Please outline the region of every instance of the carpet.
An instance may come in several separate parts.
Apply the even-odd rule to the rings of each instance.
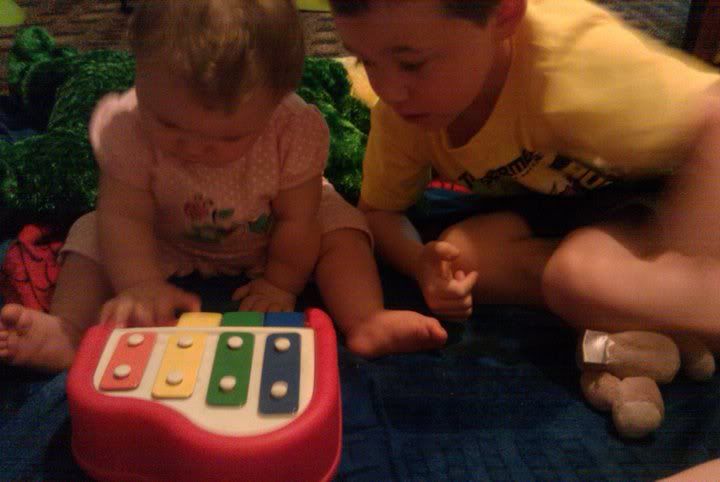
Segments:
[[[652,437],[641,441],[622,441],[616,436],[609,418],[586,405],[578,388],[578,373],[573,361],[574,335],[560,321],[545,313],[508,306],[478,310],[469,322],[456,328],[447,347],[438,351],[386,357],[370,361],[358,358],[339,346],[343,420],[343,452],[336,479],[349,481],[422,480],[445,481],[497,480],[501,481],[654,480],[720,455],[720,376],[703,385],[680,379],[663,389],[666,405],[666,422]],[[72,458],[69,447],[70,429],[64,388],[65,374],[44,377],[24,370],[4,367],[0,376],[0,473],[5,480],[86,479]],[[409,285],[394,285],[394,294],[412,297],[411,304],[421,302]],[[385,272],[384,280],[395,280],[395,275]]]

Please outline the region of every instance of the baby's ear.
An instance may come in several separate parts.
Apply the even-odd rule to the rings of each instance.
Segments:
[[[527,4],[527,0],[500,0],[491,20],[495,23],[496,30],[502,38],[507,38],[514,34],[517,27],[525,15]]]

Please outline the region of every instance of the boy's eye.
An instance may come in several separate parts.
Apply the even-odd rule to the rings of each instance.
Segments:
[[[374,64],[373,62],[367,60],[363,60],[363,59],[358,57],[355,62],[356,67],[357,66],[363,66],[367,68],[371,68],[375,65]]]
[[[416,72],[422,69],[422,68],[425,64],[424,60],[423,62],[401,62],[400,61],[399,66],[403,71],[410,72]]]

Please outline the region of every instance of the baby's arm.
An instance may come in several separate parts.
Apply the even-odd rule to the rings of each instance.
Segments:
[[[106,174],[101,174],[97,212],[100,247],[105,268],[117,296],[105,305],[101,314],[101,321],[111,320],[122,325],[127,324],[148,325],[170,321],[175,318],[175,310],[196,311],[201,307],[198,298],[173,286],[166,281],[158,263],[156,239],[154,233],[154,203],[150,193],[118,180]]]
[[[240,310],[273,311],[289,311],[294,309],[296,297],[304,287],[313,270],[318,258],[320,246],[321,230],[318,220],[318,212],[322,188],[321,177],[317,176],[299,185],[280,192],[272,204],[275,221],[269,247],[267,264],[263,278],[251,282],[237,290],[234,295],[234,299],[243,299]]]
[[[365,213],[380,254],[394,267],[417,281],[423,293],[426,303],[433,313],[448,319],[466,319],[472,313],[472,289],[477,279],[477,272],[466,274],[462,271],[453,269],[452,264],[459,254],[457,248],[448,242],[440,241],[431,242],[425,245],[421,241],[420,235],[404,214],[400,212],[374,209],[361,199],[359,206]]]

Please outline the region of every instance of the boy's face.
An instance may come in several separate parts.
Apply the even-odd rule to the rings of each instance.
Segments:
[[[491,81],[495,71],[493,67],[503,40],[492,17],[485,26],[466,20],[445,15],[439,0],[394,0],[373,2],[369,11],[356,16],[336,16],[335,21],[337,30],[347,49],[364,63],[371,85],[379,97],[407,121],[428,129],[441,129],[447,126],[472,105],[483,100],[483,86]]]

